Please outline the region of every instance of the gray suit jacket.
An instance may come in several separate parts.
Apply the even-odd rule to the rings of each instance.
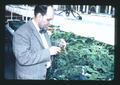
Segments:
[[[17,79],[30,79],[41,80],[45,79],[46,75],[47,68],[46,67],[46,62],[50,61],[50,54],[48,50],[49,49],[44,49],[43,44],[40,37],[38,32],[32,22],[33,21],[30,21],[26,23],[19,28],[18,29],[13,35],[13,51],[15,55],[16,59],[16,73]],[[48,34],[46,32],[45,36],[48,41],[49,45],[50,46],[51,46]]]

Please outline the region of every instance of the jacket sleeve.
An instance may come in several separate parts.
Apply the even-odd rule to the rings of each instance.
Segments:
[[[48,49],[42,49],[36,51],[32,49],[34,48],[31,48],[31,44],[29,39],[27,38],[29,37],[24,34],[20,34],[16,33],[13,35],[13,51],[15,55],[17,61],[22,65],[31,65],[40,63],[49,61],[50,59],[50,54]]]

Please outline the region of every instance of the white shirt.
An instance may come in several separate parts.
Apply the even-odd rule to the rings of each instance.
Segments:
[[[49,48],[47,41],[44,35],[44,34],[39,33],[40,29],[37,25],[33,19],[32,21],[39,34],[42,40],[44,48],[47,49]],[[47,67],[48,69],[51,65],[51,61],[47,62]]]

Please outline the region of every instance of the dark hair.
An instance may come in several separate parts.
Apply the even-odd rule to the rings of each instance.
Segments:
[[[43,16],[46,14],[48,6],[51,6],[49,5],[36,5],[34,11],[34,13],[35,17],[38,13],[42,13],[40,14]]]

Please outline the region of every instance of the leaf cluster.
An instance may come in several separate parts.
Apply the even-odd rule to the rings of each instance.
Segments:
[[[76,35],[70,32],[66,32],[56,29],[58,30],[54,30],[53,35],[52,34],[51,39],[54,43],[59,41],[60,38],[64,38],[68,44],[66,48],[67,49],[62,50],[62,52],[57,55],[54,59],[52,63],[52,67],[49,70],[47,77],[48,80],[69,80],[75,76],[80,76],[81,74],[85,76],[86,78],[86,80],[112,80],[114,77],[114,46],[101,42],[97,41],[93,38],[81,37],[83,36]]]

